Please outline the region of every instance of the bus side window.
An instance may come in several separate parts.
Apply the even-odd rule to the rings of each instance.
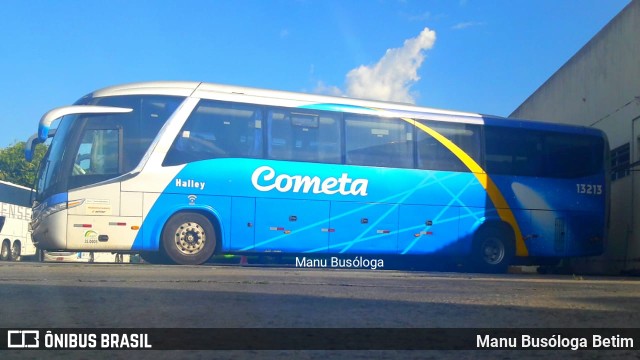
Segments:
[[[139,114],[131,114],[134,118],[127,119],[122,122],[125,129],[124,135],[123,168],[123,173],[129,172],[136,167],[167,120],[180,104],[183,99],[165,96],[158,96],[156,97],[145,97],[140,100],[140,109]]]
[[[268,144],[268,159],[315,162],[339,163],[341,159],[341,138],[340,115],[330,112],[316,111],[275,109],[269,111],[267,122]]]
[[[516,153],[517,144],[521,141],[518,129],[501,128],[489,126],[485,126],[486,170],[489,174],[511,175],[515,175],[514,162],[513,158]]]
[[[603,149],[605,145],[602,138],[590,136],[578,136],[574,134],[546,134],[544,137],[544,165],[543,176],[565,178],[574,178],[596,174],[603,171],[602,166],[604,162],[604,154]]]
[[[409,168],[413,168],[413,147],[412,142],[413,134],[411,125],[400,119],[391,119],[357,115],[348,115],[345,120],[346,136],[346,164],[356,165]]]
[[[268,158],[282,160],[291,160],[293,156],[293,147],[292,143],[295,142],[293,134],[292,135],[293,129],[286,113],[284,112],[269,111],[267,122],[268,144],[268,150],[267,154]]]
[[[418,154],[418,168],[423,169],[466,172],[470,171],[466,165],[450,150],[437,140],[422,130],[418,129],[417,142]],[[445,137],[456,145],[477,162],[480,163],[480,133],[478,125],[429,121],[419,121]]]
[[[262,156],[262,130],[261,109],[256,106],[220,102],[207,100],[203,100],[189,117],[171,147],[163,164],[165,166],[181,164],[195,161],[218,158],[254,158]]]
[[[544,152],[542,135],[536,131],[513,128],[504,128],[485,126],[486,148],[486,164],[487,172],[497,174],[521,176],[541,176],[543,168],[543,158]]]

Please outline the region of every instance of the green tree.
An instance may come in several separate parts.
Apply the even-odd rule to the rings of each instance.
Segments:
[[[18,143],[0,150],[0,180],[6,181],[29,187],[33,187],[37,169],[46,152],[47,147],[43,144],[37,145],[32,162],[26,162],[24,154],[25,146],[25,142],[18,142]]]

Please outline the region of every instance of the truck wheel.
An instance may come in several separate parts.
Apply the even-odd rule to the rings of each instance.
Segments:
[[[164,227],[162,234],[162,239],[163,247],[167,256],[177,264],[186,265],[199,265],[209,260],[213,254],[216,246],[216,234],[212,224],[206,217],[200,214],[191,212],[182,212],[174,215],[168,220]]]
[[[514,256],[513,236],[507,231],[495,228],[486,228],[479,231],[475,237],[472,255],[473,259],[474,270],[479,272],[488,273],[505,273]]]
[[[1,261],[5,261],[9,260],[10,256],[10,244],[8,240],[4,240],[1,246],[0,253],[0,259]]]

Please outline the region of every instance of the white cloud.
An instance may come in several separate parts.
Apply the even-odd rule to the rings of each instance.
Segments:
[[[410,103],[415,103],[415,99],[411,92],[411,86],[419,80],[418,71],[425,58],[424,52],[432,48],[435,42],[436,36],[435,32],[426,28],[416,37],[405,40],[403,46],[399,48],[388,49],[378,62],[368,66],[362,65],[347,72],[344,91],[334,86],[329,86],[319,81],[315,92],[336,95],[346,95],[351,97]]]
[[[341,96],[345,95],[342,90],[338,87],[325,84],[323,81],[318,81],[314,90],[315,94],[316,93],[335,96]]]
[[[426,21],[431,19],[433,15],[429,12],[424,12],[422,13],[401,13],[402,17],[403,16],[410,21]]]
[[[463,22],[455,25],[450,29],[455,30],[462,30],[471,27],[478,26],[482,26],[486,24],[483,22]]]

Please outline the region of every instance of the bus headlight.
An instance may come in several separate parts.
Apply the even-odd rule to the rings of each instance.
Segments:
[[[42,219],[51,215],[57,212],[79,206],[79,205],[83,204],[84,200],[85,199],[81,199],[77,200],[74,200],[60,203],[46,208],[39,214],[38,219]]]

